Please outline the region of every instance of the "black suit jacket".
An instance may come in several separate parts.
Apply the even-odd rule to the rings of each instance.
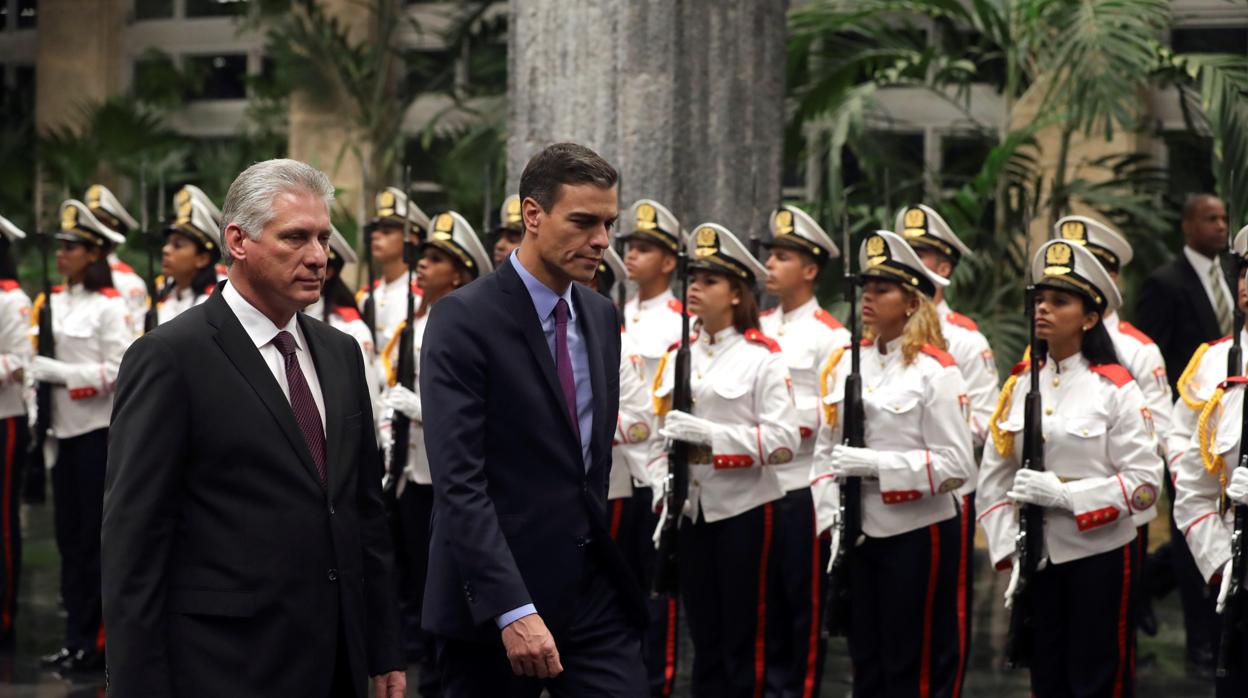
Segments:
[[[615,582],[631,619],[643,623],[644,605],[636,583],[607,531],[606,500],[612,436],[617,421],[620,342],[616,309],[608,300],[576,284],[573,289],[578,325],[588,349],[593,397],[592,467],[587,471],[533,301],[509,259],[496,271],[443,298],[432,308],[422,345],[420,373],[426,443],[435,496],[422,622],[426,629],[438,635],[495,643],[500,642],[495,616],[532,602],[557,640],[571,616],[586,555],[594,555]]]
[[[1153,271],[1143,282],[1138,293],[1134,324],[1157,343],[1165,361],[1168,377],[1172,390],[1195,350],[1201,343],[1211,341],[1222,336],[1213,307],[1198,275],[1184,254],[1180,253],[1172,260]]]
[[[392,561],[380,490],[381,469],[360,352],[353,338],[301,314],[298,320],[315,362],[326,408],[328,492],[323,490],[288,400],[243,327],[219,293],[132,344],[121,363],[111,428],[102,532],[103,597],[111,696],[122,698],[323,696],[332,678],[341,631],[355,684],[365,687],[367,675],[400,668]]]

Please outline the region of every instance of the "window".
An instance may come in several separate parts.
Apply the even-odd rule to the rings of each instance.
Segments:
[[[8,27],[8,7],[7,2],[0,3],[0,31],[2,31]]]
[[[160,19],[164,19],[173,17],[173,0],[135,0],[134,9],[134,16],[137,21]]]
[[[18,14],[16,25],[17,29],[32,29],[36,27],[37,21],[37,0],[17,0]]]
[[[445,176],[443,169],[446,165],[448,156],[454,145],[454,140],[446,138],[434,138],[427,147],[423,147],[423,140],[420,136],[406,139],[404,151],[405,163],[410,166],[415,202],[428,215],[447,209],[449,204],[446,193],[441,184]],[[402,187],[402,171],[392,185]]]
[[[1168,191],[1173,200],[1180,202],[1190,193],[1216,191],[1213,170],[1212,139],[1185,131],[1163,133],[1163,138],[1167,152]]]
[[[247,0],[186,0],[186,17],[207,17],[240,15],[246,12]]]
[[[246,85],[247,59],[246,54],[220,54],[222,55],[188,56],[184,58],[186,70],[192,74],[199,75],[203,78],[197,88],[189,91],[188,99],[212,100],[231,99],[244,99],[247,95]]]
[[[1171,33],[1171,45],[1174,52],[1179,54],[1188,53],[1221,53],[1248,54],[1248,27],[1207,27],[1205,28],[1193,28],[1173,29]]]
[[[469,91],[473,94],[495,95],[505,93],[507,88],[507,15],[499,14],[495,19],[483,21],[478,31],[470,37],[466,62],[467,79]]]
[[[406,78],[404,84],[405,95],[410,96],[433,92],[442,92],[450,90],[454,83],[455,75],[455,57],[449,50],[414,50],[406,52]]]
[[[945,134],[940,141],[942,154],[940,176],[942,188],[957,188],[974,178],[979,172],[995,144],[987,135],[976,133]]]

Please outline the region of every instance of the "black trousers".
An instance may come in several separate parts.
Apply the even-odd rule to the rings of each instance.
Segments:
[[[1238,608],[1238,631],[1234,637],[1233,645],[1228,651],[1228,658],[1227,665],[1229,672],[1227,677],[1215,680],[1216,698],[1241,698],[1248,695],[1248,613],[1245,608],[1245,604],[1241,602]],[[1220,626],[1217,640],[1219,644],[1221,640]]]
[[[432,637],[421,628],[421,609],[428,568],[428,555],[433,498],[433,487],[408,481],[397,503],[396,557],[399,565],[399,588],[401,640],[405,656],[418,666],[419,694],[425,698],[433,698],[440,695],[435,646]]]
[[[23,470],[27,445],[29,438],[27,419],[24,415],[0,419],[0,640],[12,635],[17,609],[17,600],[21,566],[21,549],[20,510]]]
[[[611,500],[609,511],[609,530],[639,582],[647,592],[654,575],[656,550],[652,537],[659,520],[659,514],[653,511],[651,488],[634,487],[632,497]],[[678,605],[676,596],[665,594],[647,600],[649,624],[643,636],[642,649],[650,695],[655,698],[665,698],[672,695],[678,659]]]
[[[974,556],[977,515],[975,492],[963,496],[959,523],[961,527],[960,546],[958,553],[960,562],[958,574],[957,586],[959,593],[956,610],[956,620],[959,639],[958,664],[954,687],[951,695],[960,697],[970,657],[970,646],[973,633],[972,622],[973,618],[974,578],[976,569]]]
[[[102,622],[101,579],[101,524],[107,454],[108,432],[106,428],[58,441],[58,454],[52,473],[55,533],[61,560],[61,596],[67,614],[65,646],[72,650],[103,650],[105,637]]]
[[[700,518],[695,524],[682,520],[679,537],[679,573],[681,598],[686,610],[689,628],[694,647],[692,685],[694,698],[748,698],[758,695],[765,684],[767,587],[774,579],[772,549],[774,530],[774,505],[768,503],[727,519],[709,523]]]
[[[580,698],[588,696],[611,698],[633,698],[646,695],[646,679],[641,657],[641,631],[627,620],[624,606],[615,587],[594,558],[593,544],[585,547],[587,557],[576,602],[574,617],[567,628],[559,631],[555,638],[564,672],[552,679],[544,680],[515,676],[500,641],[487,644],[442,637],[436,638],[438,663],[441,674],[443,695],[449,698],[537,698],[545,688],[553,698]]]
[[[827,590],[827,568],[830,551],[830,535],[816,536],[813,498],[809,487],[786,493],[785,497],[774,502],[773,554],[776,568],[774,582],[767,586],[767,648],[765,696],[769,698],[810,698],[819,694],[826,643],[821,627]]]
[[[961,555],[964,539],[961,516],[955,516],[945,521],[887,538],[868,538],[851,552],[850,567],[851,610],[849,644],[854,676],[853,696],[860,698],[911,698],[921,695],[935,697],[957,696],[960,680],[958,616]]]
[[[1061,564],[1050,564],[1033,576],[1033,654],[1031,658],[1031,687],[1034,698],[1129,698],[1134,695],[1135,620],[1132,598],[1134,565],[1139,552],[1135,540],[1120,548]]]

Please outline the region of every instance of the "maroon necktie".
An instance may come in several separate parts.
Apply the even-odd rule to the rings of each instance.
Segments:
[[[286,331],[280,331],[273,340],[273,344],[284,355],[290,401],[295,417],[317,469],[318,477],[323,488],[327,484],[326,461],[326,441],[320,414],[310,389],[296,357],[296,344],[292,335]]]
[[[556,326],[556,337],[555,350],[556,370],[567,405],[576,437],[579,444],[581,438],[580,434],[575,382],[567,339],[567,325],[569,317],[569,308],[567,302],[563,297],[557,301],[554,311]]]

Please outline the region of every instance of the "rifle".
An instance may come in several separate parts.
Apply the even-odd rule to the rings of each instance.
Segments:
[[[360,221],[359,232],[364,237],[363,246],[367,282],[365,298],[361,311],[362,317],[374,342],[376,341],[375,276],[371,246],[371,233],[368,223],[367,176],[368,164],[366,159],[361,177],[361,207],[363,211]]]
[[[396,364],[397,383],[408,390],[415,390],[414,336],[415,296],[412,289],[417,247],[410,241],[411,221],[410,215],[411,193],[410,166],[405,166],[403,191],[407,199],[404,209],[403,234],[403,254],[407,270],[407,295],[406,318],[397,347],[398,357]],[[386,489],[396,486],[407,464],[411,424],[409,418],[396,410],[391,418],[391,434],[393,438],[388,471],[385,476]]]
[[[673,439],[668,451],[668,467],[664,500],[664,512],[657,549],[655,570],[651,588],[651,597],[656,598],[665,594],[675,594],[678,589],[678,528],[688,493],[690,444]],[[681,312],[681,341],[675,357],[672,408],[688,412],[693,407],[690,381],[691,363],[689,340],[689,313]],[[686,307],[689,282],[687,253],[683,244],[678,251],[678,274],[681,284],[681,308]]]
[[[1035,504],[1022,504],[1019,510],[1019,529],[1015,541],[1019,575],[1012,599],[1005,651],[1006,668],[1028,667],[1032,652],[1031,640],[1034,623],[1031,606],[1031,581],[1038,568],[1044,545],[1044,509]],[[1042,405],[1039,374],[1041,365],[1035,329],[1035,280],[1031,273],[1029,224],[1023,229],[1026,240],[1025,264],[1027,283],[1025,291],[1025,310],[1029,331],[1030,386],[1025,401],[1022,461],[1021,468],[1038,471],[1045,471],[1045,459],[1042,426]],[[1030,224],[1030,212],[1024,214],[1024,219]]]
[[[44,448],[52,423],[52,384],[40,381],[36,386],[36,420],[33,426],[30,443],[27,448],[27,501],[44,501],[44,474],[46,467]],[[46,235],[40,245],[41,268],[43,291],[43,301],[38,312],[37,355],[51,358],[55,358],[55,343],[53,331],[52,300],[52,286],[48,270],[48,246],[52,244],[53,236]]]
[[[1218,678],[1226,678],[1229,674],[1229,662],[1241,623],[1242,607],[1241,603],[1246,561],[1244,554],[1245,533],[1248,522],[1248,506],[1237,503],[1234,507],[1234,524],[1231,541],[1232,553],[1230,571],[1231,578],[1221,619],[1220,638],[1216,660],[1215,673]],[[1242,262],[1232,261],[1232,265],[1239,271],[1231,273],[1228,286],[1234,300],[1232,343],[1228,355],[1227,378],[1244,375],[1243,357],[1240,334],[1244,323],[1244,314],[1238,303],[1238,278],[1244,267]],[[1248,451],[1245,447],[1244,438],[1248,437],[1248,409],[1244,409],[1241,424],[1240,454],[1236,467],[1248,467]],[[1228,209],[1234,207],[1234,170],[1229,177]],[[1231,259],[1236,260],[1233,245],[1233,231],[1228,243]],[[1232,211],[1228,216],[1233,228],[1234,216]]]
[[[838,483],[839,513],[836,525],[838,545],[829,572],[829,596],[826,620],[828,633],[833,636],[848,636],[850,625],[850,549],[858,544],[862,534],[861,477],[848,477]],[[848,321],[852,339],[850,349],[850,371],[846,378],[842,406],[843,444],[853,447],[865,447],[865,414],[862,395],[862,379],[860,369],[860,348],[862,333],[858,321],[857,281],[852,271],[852,256],[847,208],[842,219],[842,242],[846,293],[849,306]]]
[[[153,246],[158,238],[150,229],[149,225],[148,210],[146,204],[146,168],[144,165],[140,171],[139,183],[140,223],[140,239],[144,240],[147,255],[149,306],[144,317],[144,334],[150,332],[159,324],[157,304],[160,291],[157,285],[157,277]]]

